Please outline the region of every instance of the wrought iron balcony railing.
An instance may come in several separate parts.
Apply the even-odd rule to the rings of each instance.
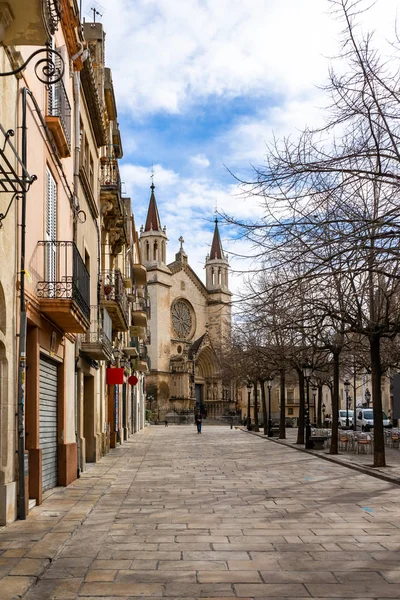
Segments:
[[[121,182],[119,168],[117,159],[102,157],[100,164],[100,182],[101,186],[108,188],[116,188],[121,194]]]
[[[46,119],[47,124],[53,135],[61,156],[70,156],[71,150],[71,107],[62,79],[49,85],[48,102],[48,109]],[[58,121],[61,126],[61,131],[57,125]]]
[[[101,293],[101,299],[105,304],[113,322],[114,328],[120,330],[118,326],[119,312],[114,310],[114,303],[118,306],[124,322],[123,330],[127,329],[129,322],[129,315],[128,298],[125,290],[121,273],[119,269],[104,270],[102,274],[103,283]]]
[[[147,361],[148,355],[148,350],[146,345],[141,342],[137,339],[131,341],[130,346],[136,348],[137,351],[140,359],[146,361]]]
[[[43,0],[43,9],[46,19],[50,34],[53,35],[58,28],[58,24],[61,18],[61,14],[62,10],[61,4],[59,0]]]
[[[90,307],[90,327],[88,331],[80,336],[83,351],[97,360],[101,360],[106,359],[110,360],[112,355],[112,321],[106,309],[95,305]]]
[[[43,299],[66,300],[72,300],[75,302],[86,319],[90,320],[90,277],[83,260],[74,242],[70,241],[39,241],[38,246],[44,248],[44,280],[37,283],[37,297]]]

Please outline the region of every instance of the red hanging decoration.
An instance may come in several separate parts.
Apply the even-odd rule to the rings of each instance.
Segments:
[[[123,384],[124,382],[124,369],[122,368],[107,368],[106,371],[106,384],[109,385],[114,385]]]

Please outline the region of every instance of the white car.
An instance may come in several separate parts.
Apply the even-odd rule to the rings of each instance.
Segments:
[[[373,408],[357,408],[357,420],[356,418],[357,425],[357,429],[361,429],[363,431],[369,431],[374,425],[373,412]],[[383,427],[390,427],[390,421],[388,417],[384,411],[382,411],[383,415]]]
[[[339,427],[344,428],[346,427],[347,411],[344,409],[340,409],[339,412]],[[348,411],[349,427],[353,427],[353,410],[349,409]]]

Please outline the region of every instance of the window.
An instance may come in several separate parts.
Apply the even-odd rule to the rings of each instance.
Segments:
[[[90,272],[90,256],[85,248],[85,260],[84,260],[86,268],[88,272],[89,274]]]
[[[293,415],[293,409],[294,408],[290,407],[288,409],[288,415]]]
[[[89,156],[89,171],[88,176],[89,174],[89,179],[90,187],[93,193],[94,193],[94,164],[93,159],[91,153]]]
[[[46,244],[45,257],[45,280],[48,282],[56,282],[56,245],[55,243],[57,239],[57,184],[49,168],[46,166],[46,241],[51,243]]]
[[[289,404],[293,404],[294,402],[294,389],[287,389],[286,393],[287,403]]]

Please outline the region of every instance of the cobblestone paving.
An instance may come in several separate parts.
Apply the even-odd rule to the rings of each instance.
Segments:
[[[23,522],[16,522],[0,532],[0,599],[46,600],[168,598],[183,600],[232,598],[251,599],[369,599],[400,598],[400,487],[279,444],[234,429],[206,426],[200,436],[193,427],[149,428],[109,454],[69,487],[57,490]]]

